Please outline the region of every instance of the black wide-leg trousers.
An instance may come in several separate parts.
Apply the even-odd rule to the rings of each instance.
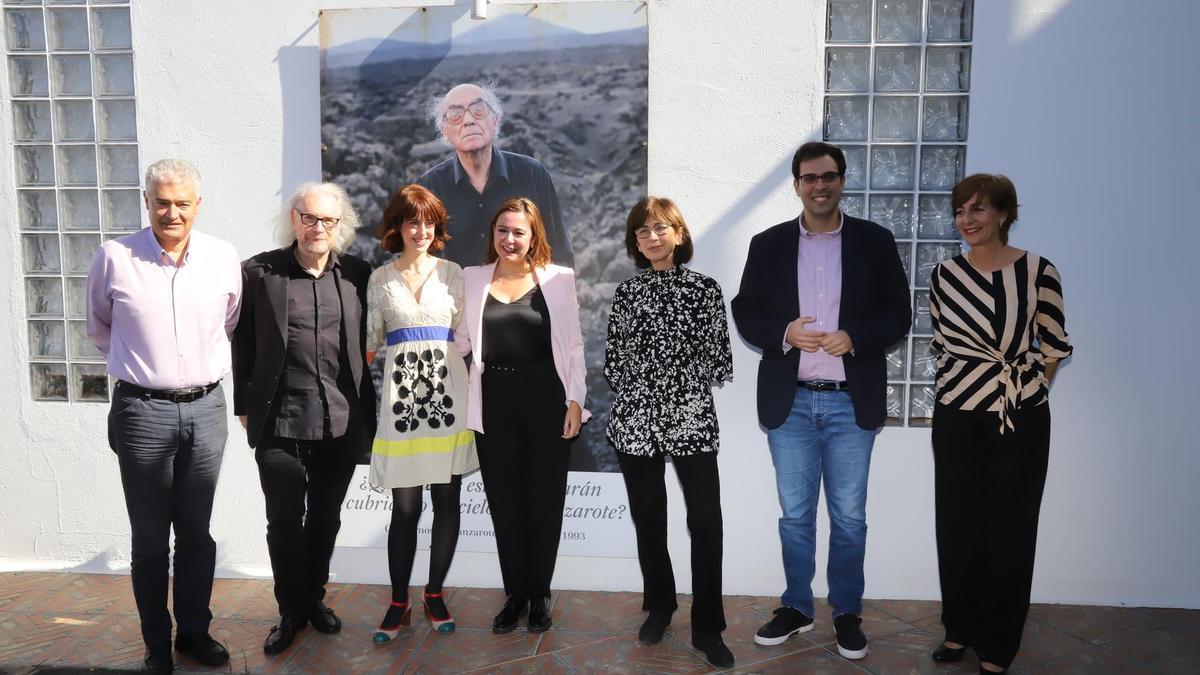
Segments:
[[[722,582],[723,524],[720,500],[720,485],[715,451],[671,458],[686,503],[688,528],[691,540],[691,559],[693,586],[692,625],[696,632],[719,633],[726,628],[722,602]],[[675,581],[667,545],[667,499],[665,483],[665,460],[663,456],[652,457],[636,456],[618,452],[617,456],[624,478],[637,539],[638,555],[644,582],[643,609],[671,614],[677,607]]]
[[[475,434],[482,478],[492,518],[505,593],[517,599],[549,595],[561,533],[571,444],[573,440],[561,438],[566,407],[564,390],[551,362],[513,367],[488,364],[482,374],[482,421],[486,433]]]
[[[1011,416],[1014,428],[1000,434],[998,413],[982,411],[963,411],[938,404],[935,412],[932,433],[935,473],[936,534],[943,605],[942,619],[948,641],[973,646],[980,659],[1007,668],[1017,653],[1029,607],[1040,508],[1047,471],[1050,433],[1049,404],[1020,408]]]
[[[266,505],[268,550],[274,578],[274,593],[281,615],[297,619],[307,618],[324,597],[337,534],[341,526],[340,511],[362,446],[358,432],[353,431],[338,439],[311,441],[268,437],[259,441],[255,454]]]

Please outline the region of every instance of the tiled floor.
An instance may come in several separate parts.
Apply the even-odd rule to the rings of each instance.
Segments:
[[[688,598],[683,597],[667,639],[655,647],[642,647],[635,639],[642,616],[639,594],[566,591],[554,595],[553,628],[540,636],[518,631],[500,637],[489,632],[491,617],[503,600],[495,589],[449,589],[449,603],[460,628],[451,635],[432,633],[426,620],[414,612],[413,626],[388,645],[373,646],[370,633],[390,598],[387,587],[365,585],[332,585],[327,600],[346,624],[340,635],[326,636],[306,628],[292,648],[279,657],[265,658],[260,647],[276,616],[270,581],[221,579],[214,585],[212,633],[231,650],[230,672],[383,673],[576,673],[615,672],[677,673],[710,671],[689,643]],[[56,573],[0,573],[0,673],[99,672],[140,668],[143,651],[128,577]],[[1017,673],[1200,673],[1200,610],[1034,605],[1020,654],[1010,671]],[[819,607],[817,629],[773,648],[755,646],[752,633],[769,618],[777,600],[767,597],[727,596],[725,606],[729,627],[724,637],[736,656],[738,673],[975,673],[978,665],[973,657],[953,666],[935,666],[927,654],[941,636],[937,602],[869,600],[863,626],[871,640],[869,657],[852,663],[837,656],[827,607]],[[210,671],[177,654],[179,670]]]

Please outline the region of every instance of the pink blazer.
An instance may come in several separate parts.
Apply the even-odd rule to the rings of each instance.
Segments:
[[[576,401],[582,409],[582,421],[586,422],[592,414],[584,407],[586,392],[584,353],[573,269],[552,264],[534,271],[534,278],[541,288],[551,319],[551,343],[554,365],[567,397],[564,406],[570,401]],[[468,267],[463,270],[464,290],[464,313],[454,336],[455,344],[464,357],[481,344],[483,310],[490,288],[496,264]],[[481,371],[487,366],[482,361],[480,352],[475,352],[469,368],[468,427],[483,434],[482,417]]]

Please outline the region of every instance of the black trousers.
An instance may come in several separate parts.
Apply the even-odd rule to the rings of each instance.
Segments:
[[[999,434],[999,417],[995,412],[965,411],[938,405],[935,411],[932,433],[935,471],[936,534],[943,605],[942,621],[949,641],[973,646],[980,659],[1007,668],[1017,653],[1029,607],[1040,507],[1047,470],[1050,432],[1049,404],[1018,409],[1012,419],[1014,429]]]
[[[227,433],[227,417],[224,393],[220,385],[199,400],[183,403],[148,398],[119,383],[115,387],[108,420],[109,443],[119,460],[121,480],[132,533],[131,579],[145,644],[158,648],[171,642],[172,624],[167,602],[168,593],[172,528],[175,535],[173,602],[174,615],[181,635],[207,634],[212,615],[209,608],[215,564],[215,543],[210,535],[209,524]]]
[[[722,564],[723,530],[718,469],[715,451],[671,458],[684,498],[687,510],[687,524],[691,540],[691,559],[694,595],[691,616],[693,630],[718,634],[726,628],[722,602]],[[675,582],[667,545],[667,498],[665,484],[665,460],[663,456],[652,457],[636,456],[618,452],[617,456],[624,478],[637,539],[638,555],[644,582],[643,609],[671,613],[677,608]]]
[[[485,433],[475,435],[481,473],[492,517],[505,593],[516,598],[549,595],[561,533],[571,439],[561,439],[565,411],[565,392],[551,361],[540,364],[514,368],[487,364],[482,375],[482,414]]]
[[[356,466],[356,460],[361,444],[357,432],[350,432],[341,438],[321,441],[308,441],[267,437],[260,440],[255,454],[266,504],[268,550],[274,578],[274,592],[281,616],[305,618],[324,597],[336,536],[341,526],[340,515],[341,507]]]

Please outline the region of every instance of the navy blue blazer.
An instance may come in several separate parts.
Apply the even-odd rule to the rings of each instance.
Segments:
[[[906,334],[912,322],[908,282],[891,232],[875,223],[844,215],[842,235],[842,275],[839,328],[849,333],[854,351],[842,358],[857,425],[867,430],[881,427],[886,417],[886,351]],[[771,227],[752,238],[738,293],[731,304],[734,321],[741,336],[762,353],[758,374],[757,398],[760,423],[769,430],[782,425],[789,414],[795,394],[800,349],[783,350],[787,325],[800,316],[797,268],[800,231],[798,218]]]

